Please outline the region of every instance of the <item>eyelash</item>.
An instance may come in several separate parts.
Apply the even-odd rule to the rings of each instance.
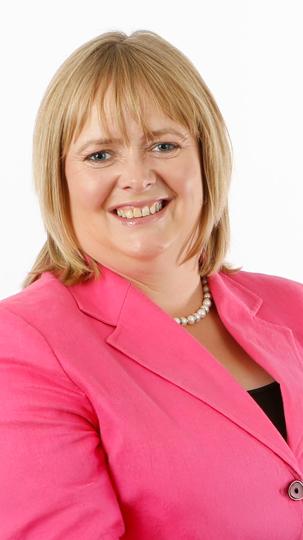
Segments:
[[[91,159],[95,156],[99,154],[101,154],[110,153],[110,152],[106,150],[102,150],[102,151],[95,152],[86,156],[85,159],[87,161],[95,162],[96,163],[101,162],[105,162],[109,160],[99,160]],[[161,142],[154,145],[157,146],[168,145],[174,148],[171,149],[166,152],[158,152],[161,153],[169,153],[179,148],[179,145],[174,143]]]

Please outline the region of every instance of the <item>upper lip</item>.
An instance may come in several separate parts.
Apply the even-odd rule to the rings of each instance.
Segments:
[[[145,206],[150,206],[156,202],[161,202],[159,201],[166,200],[168,201],[171,200],[166,197],[158,197],[160,198],[156,198],[143,201],[130,201],[122,203],[112,206],[107,210],[111,212],[113,211],[123,207],[138,207],[142,208]]]

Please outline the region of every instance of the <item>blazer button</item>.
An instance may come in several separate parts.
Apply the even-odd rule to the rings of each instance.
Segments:
[[[303,499],[303,482],[298,480],[296,480],[291,483],[288,488],[288,494],[291,499],[295,500],[299,500]]]

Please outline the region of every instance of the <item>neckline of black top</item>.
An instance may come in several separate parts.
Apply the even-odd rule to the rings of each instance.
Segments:
[[[273,389],[279,386],[279,384],[277,381],[273,381],[273,382],[263,386],[249,390],[248,389],[248,393],[258,393]]]

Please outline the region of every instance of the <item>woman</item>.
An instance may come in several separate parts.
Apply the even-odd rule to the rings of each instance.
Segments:
[[[229,244],[228,191],[231,174],[231,148],[226,127],[212,95],[192,64],[182,53],[152,31],[137,31],[129,36],[118,32],[106,33],[84,45],[67,59],[51,82],[39,110],[34,139],[34,172],[47,239],[20,292],[1,301],[0,366],[1,370],[0,515],[2,540],[155,539],[302,540],[303,506],[303,335],[299,314],[303,307],[303,286],[291,280],[233,268],[224,260]]]

